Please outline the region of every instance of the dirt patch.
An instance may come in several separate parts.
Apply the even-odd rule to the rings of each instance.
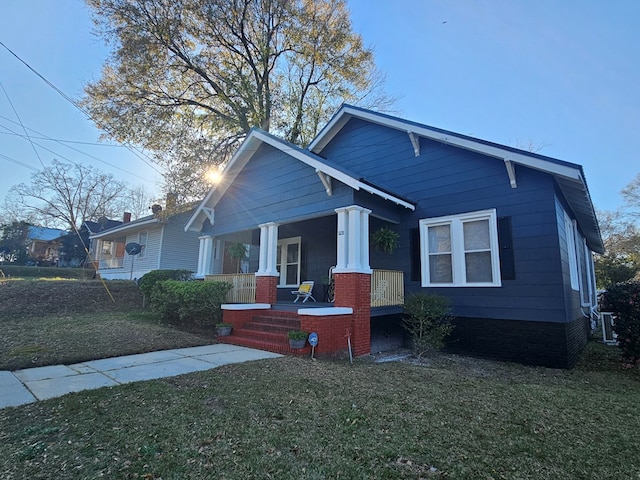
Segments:
[[[134,281],[112,281],[105,284],[98,280],[83,281],[79,280],[11,280],[0,283],[0,318],[6,318],[22,316],[43,316],[76,313],[130,311],[142,308],[142,295]]]

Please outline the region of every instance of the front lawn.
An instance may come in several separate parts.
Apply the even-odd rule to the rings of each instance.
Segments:
[[[160,350],[193,346],[214,343],[213,328],[189,332],[158,323],[157,316],[143,309],[141,295],[134,282],[114,281],[103,284],[99,281],[49,280],[11,280],[0,283],[0,370],[13,370],[38,366],[58,364],[70,364],[95,359]]]
[[[574,370],[566,371],[491,362],[444,354],[424,365],[408,363],[374,363],[369,359],[359,359],[354,363],[289,357],[221,367],[213,370],[160,380],[79,393],[22,407],[0,410],[0,478],[34,478],[189,479],[212,478],[239,479],[423,479],[434,478],[461,479],[623,479],[640,477],[640,414],[640,377],[637,370],[621,370],[618,350],[593,343],[582,362]]]

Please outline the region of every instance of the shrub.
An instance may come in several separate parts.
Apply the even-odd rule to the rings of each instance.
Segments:
[[[172,280],[184,281],[192,279],[193,272],[186,270],[180,269],[178,270],[153,270],[142,276],[137,283],[146,299],[151,299],[154,288],[159,281]]]
[[[603,295],[601,301],[601,308],[605,311],[613,312],[616,317],[613,329],[618,337],[618,344],[622,351],[622,355],[626,362],[634,365],[640,362],[640,282],[636,281],[631,281],[612,285],[608,288]]]
[[[201,327],[214,325],[220,322],[222,318],[222,314],[220,306],[225,300],[227,294],[232,287],[230,283],[220,282],[188,282],[172,280],[157,282],[151,294],[151,303],[153,310],[160,314],[162,320],[170,323],[191,324]]]
[[[453,328],[450,322],[452,318],[447,298],[434,294],[412,294],[406,297],[404,308],[403,326],[410,336],[414,353],[419,357],[442,348],[446,337],[450,334]]]

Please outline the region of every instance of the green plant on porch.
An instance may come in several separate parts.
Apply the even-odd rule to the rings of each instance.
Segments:
[[[236,273],[240,273],[240,262],[245,259],[246,259],[248,255],[247,248],[245,244],[240,242],[236,242],[228,247],[228,255],[233,259],[237,260],[237,269]]]
[[[414,353],[418,358],[441,349],[447,336],[451,333],[453,326],[451,322],[452,318],[447,298],[434,294],[415,293],[408,296],[405,301],[402,325],[410,336]]]
[[[385,226],[380,228],[371,234],[371,241],[376,249],[382,252],[391,254],[398,246],[398,242],[399,234],[388,227]]]

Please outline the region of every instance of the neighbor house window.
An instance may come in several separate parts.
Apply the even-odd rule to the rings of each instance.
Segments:
[[[420,232],[422,272],[422,287],[474,286],[501,286],[498,245],[496,210],[487,210],[452,216],[432,218],[420,220]]]
[[[148,236],[148,232],[140,232],[139,234],[138,243],[140,244],[141,248],[140,254],[137,256],[140,258],[144,258],[146,253],[146,248]]]
[[[110,241],[101,241],[101,252],[103,256],[108,256],[112,255],[112,242]]]
[[[300,283],[301,236],[279,240],[277,246],[277,269],[280,274],[279,279],[279,286],[285,287],[298,286]]]

